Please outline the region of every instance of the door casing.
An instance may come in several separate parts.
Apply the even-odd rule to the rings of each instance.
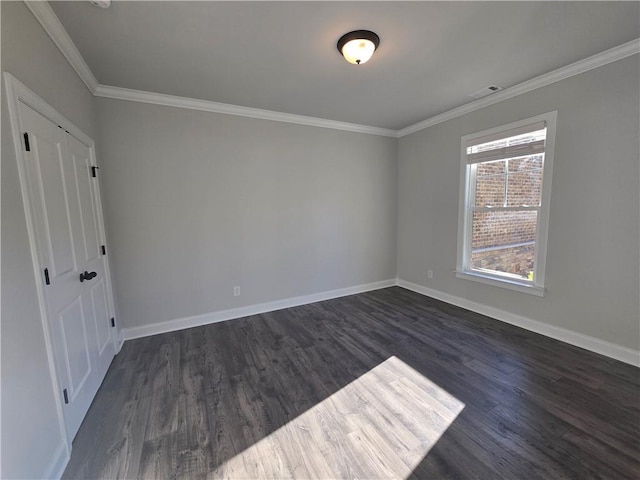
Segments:
[[[23,103],[65,130],[78,141],[89,148],[93,165],[98,166],[95,154],[95,142],[71,122],[8,72],[4,72],[5,87],[15,153],[16,157],[27,228],[40,313],[45,341],[46,351],[53,388],[54,398],[61,435],[64,440],[65,462],[70,458],[72,436],[65,425],[61,385],[57,373],[47,310],[44,281],[41,268],[42,264],[37,245],[37,239],[34,226],[33,209],[30,200],[22,139],[22,129],[19,113],[19,103]],[[100,240],[103,245],[107,245],[105,235],[104,222],[99,182],[95,183],[95,197]],[[108,308],[111,317],[115,317],[115,309],[109,263],[107,259],[104,263]],[[113,328],[110,333],[115,353],[119,352],[123,342],[118,328]]]

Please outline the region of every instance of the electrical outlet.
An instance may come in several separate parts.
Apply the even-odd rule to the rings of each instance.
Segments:
[[[433,270],[428,269],[427,275],[428,279],[433,279]]]
[[[233,289],[233,296],[240,296],[240,286],[235,286]]]

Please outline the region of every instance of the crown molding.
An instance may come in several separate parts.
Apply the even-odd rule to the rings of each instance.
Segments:
[[[24,0],[26,5],[93,95],[102,97],[168,106],[261,119],[362,133],[397,138],[396,130],[312,117],[202,100],[102,85],[97,80],[75,45],[68,33],[47,1],[32,1]]]
[[[94,94],[99,84],[89,67],[86,63],[66,30],[47,1],[25,1],[23,2],[29,9],[58,48],[85,84],[91,93]]]
[[[399,130],[398,137],[403,137],[429,127],[464,115],[483,108],[557,82],[562,80],[588,71],[625,58],[632,55],[640,53],[640,39],[636,39],[626,43],[539,76],[480,99],[450,110]]]
[[[544,74],[493,94],[445,112],[399,130],[395,130],[286,113],[196,99],[101,85],[93,92],[95,96],[154,104],[262,119],[356,132],[390,137],[399,138],[517,96],[625,58],[640,53],[640,38],[626,43]]]
[[[94,95],[100,97],[130,101],[210,112],[297,124],[389,137],[397,138],[396,130],[306,116],[216,102],[184,97],[149,92],[118,87],[99,85]]]
[[[622,59],[640,52],[640,38],[626,43],[539,76],[480,99],[468,103],[401,129],[397,130],[292,114],[203,100],[102,85],[97,80],[53,10],[46,1],[25,1],[23,1],[86,85],[90,92],[96,96],[225,114],[355,132],[395,138],[399,138],[517,96]]]

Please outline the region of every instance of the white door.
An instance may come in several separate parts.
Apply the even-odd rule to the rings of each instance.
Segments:
[[[47,309],[48,324],[58,382],[62,391],[64,417],[69,439],[74,437],[102,381],[115,352],[111,334],[110,299],[106,274],[106,260],[102,253],[99,203],[93,176],[91,148],[81,143],[55,124],[20,101],[19,106],[20,121],[24,134],[25,149],[24,156],[26,177]]]

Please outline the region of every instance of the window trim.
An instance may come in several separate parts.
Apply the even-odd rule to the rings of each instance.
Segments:
[[[470,280],[539,296],[544,296],[549,218],[557,119],[557,110],[466,135],[461,138],[460,155],[460,180],[458,226],[457,253],[456,277]],[[536,231],[536,247],[534,261],[534,281],[514,279],[499,275],[488,273],[470,269],[472,225],[472,212],[469,206],[473,200],[470,196],[470,185],[473,180],[467,158],[467,147],[468,143],[480,138],[501,133],[508,135],[509,131],[539,122],[545,122],[547,130],[542,182],[541,203],[537,220]]]

